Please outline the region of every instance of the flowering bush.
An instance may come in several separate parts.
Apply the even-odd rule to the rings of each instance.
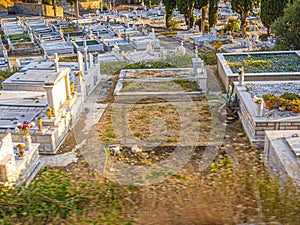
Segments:
[[[261,104],[263,103],[263,99],[261,98],[259,98],[255,96],[254,97],[253,99],[255,103],[260,105]]]
[[[277,101],[277,97],[275,95],[271,94],[263,94],[263,96],[262,96],[264,100],[264,101],[275,102]]]
[[[291,103],[292,110],[298,112],[300,111],[300,100],[298,99],[296,100],[292,100]]]
[[[15,131],[23,134],[27,136],[29,135],[29,130],[35,126],[35,123],[33,122],[30,123],[30,122],[26,120],[22,123],[18,123],[16,129],[15,127]]]
[[[73,75],[78,76],[82,76],[82,71],[78,71],[73,73],[75,74]]]

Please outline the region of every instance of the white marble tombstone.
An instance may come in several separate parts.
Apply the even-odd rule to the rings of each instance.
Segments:
[[[84,39],[84,45],[83,43],[84,49],[84,71],[87,71],[88,67],[88,53],[87,48],[88,50],[86,39]]]
[[[157,38],[156,37],[154,28],[152,28],[151,37],[153,39]]]
[[[93,57],[92,53],[88,53],[88,63],[89,69],[93,64]]]
[[[183,41],[182,40],[181,44],[177,49],[177,54],[182,55],[182,56],[186,54],[186,49],[183,45]]]
[[[147,52],[152,55],[154,54],[154,45],[153,41],[148,41],[146,48],[146,52]]]
[[[58,72],[59,72],[59,57],[57,53],[54,53],[54,61],[55,71]]]
[[[79,51],[77,53],[78,62],[78,66],[79,70],[80,71],[84,72],[83,57],[82,53]]]

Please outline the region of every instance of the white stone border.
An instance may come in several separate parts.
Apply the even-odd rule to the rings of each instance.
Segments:
[[[181,79],[194,80],[198,83],[198,88],[201,89],[200,86],[198,76],[194,75],[191,68],[165,68],[161,69],[129,69],[121,70],[117,84],[114,91],[114,95],[118,96],[119,95],[133,96],[138,95],[169,95],[194,95],[204,93],[201,91],[196,91],[188,92],[180,91],[158,92],[121,92],[121,91],[123,87],[123,83],[126,81],[145,82],[153,82],[172,81],[177,79]],[[126,78],[126,72],[130,72],[137,71],[137,70],[142,71],[148,70],[155,71],[170,71],[183,70],[190,71],[191,75],[189,76],[184,77],[180,77],[180,75],[177,77],[164,77],[142,78]]]

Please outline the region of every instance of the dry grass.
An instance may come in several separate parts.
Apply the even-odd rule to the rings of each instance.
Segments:
[[[121,90],[121,92],[159,92],[180,91],[185,91],[187,92],[198,91],[199,89],[196,81],[180,79],[176,79],[178,80],[163,82],[150,82],[152,81],[147,82],[129,81],[125,81]]]
[[[185,134],[196,132],[191,128],[194,127],[199,135],[199,140],[198,144],[201,145],[206,142],[209,136],[211,119],[208,103],[204,101],[200,101],[195,104],[198,115],[192,115],[188,113],[181,117],[176,109],[177,105],[182,103],[159,102],[155,100],[151,103],[139,103],[134,105],[127,114],[128,120],[128,125],[131,131],[131,135],[142,140],[144,140],[150,143],[155,143],[159,142],[165,145],[173,145],[178,143],[183,131],[188,132]],[[114,121],[114,126],[121,128],[122,124],[116,124],[117,120],[113,118],[112,109],[112,105],[109,105],[105,111],[97,126],[100,140],[103,143],[120,143],[118,136],[113,127],[112,121]],[[184,124],[182,121],[189,121]]]
[[[180,78],[189,77],[192,75],[192,71],[190,70],[162,70],[160,71],[156,69],[157,70],[146,69],[148,70],[142,70],[126,71],[124,78],[129,79],[154,78],[158,77],[159,78]]]

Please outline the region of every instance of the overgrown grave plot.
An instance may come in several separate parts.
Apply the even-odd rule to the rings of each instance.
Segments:
[[[169,69],[148,69],[126,70],[122,70],[117,84],[115,89],[114,94],[118,96],[123,95],[154,95],[168,95],[191,94],[200,94],[202,90],[200,89],[200,85],[198,79],[194,75],[190,68],[179,68],[177,69],[171,68]]]
[[[97,129],[99,136],[99,141],[103,144],[111,145],[114,144],[120,144],[123,149],[122,154],[118,156],[126,162],[141,164],[151,164],[166,158],[170,155],[177,146],[185,146],[196,147],[205,146],[209,140],[211,128],[211,116],[209,106],[204,96],[193,96],[193,103],[183,102],[176,96],[172,102],[161,98],[152,97],[144,98],[130,106],[124,105],[129,103],[116,102],[108,106],[102,117],[97,125]],[[131,147],[138,143],[145,151],[141,154],[131,154]],[[122,120],[123,109],[126,108],[126,121]],[[185,104],[183,112],[177,108]]]
[[[178,147],[196,148],[202,146],[206,146],[213,141],[211,137],[212,130],[210,124],[219,118],[212,119],[211,111],[212,109],[208,98],[199,88],[197,78],[192,72],[191,68],[172,68],[170,69],[130,69],[121,71],[117,84],[114,91],[114,102],[109,105],[97,125],[97,130],[99,134],[100,143],[108,145],[120,145],[123,149],[121,156],[122,160],[139,164],[150,164],[163,159],[167,157]],[[141,154],[131,154],[131,147],[138,144],[142,149]],[[222,128],[213,130],[220,133],[222,132]],[[217,107],[212,110],[220,109]]]

